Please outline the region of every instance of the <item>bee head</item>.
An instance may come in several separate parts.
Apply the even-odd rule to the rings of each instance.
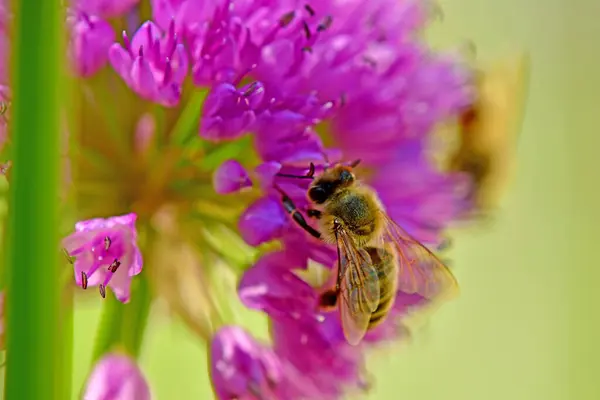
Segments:
[[[314,182],[309,189],[308,196],[310,200],[317,204],[322,204],[328,199],[337,191],[353,184],[355,180],[355,177],[350,166],[339,165],[327,170],[318,178]]]

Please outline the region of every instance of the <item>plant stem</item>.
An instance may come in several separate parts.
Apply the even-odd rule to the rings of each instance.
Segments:
[[[119,302],[114,296],[107,296],[104,302],[102,314],[98,328],[92,358],[93,365],[97,361],[116,344],[120,342],[121,326],[123,322],[124,310],[125,312],[124,305]]]
[[[132,281],[133,288],[130,302],[126,304],[122,304],[113,297],[107,297],[100,323],[92,359],[94,363],[100,359],[104,354],[113,350],[118,349],[124,351],[132,357],[137,358],[139,354],[142,344],[152,299],[152,295],[146,275],[143,272]]]
[[[152,295],[150,285],[147,278],[147,274],[142,273],[135,282],[137,286],[135,291],[136,295],[132,300],[125,313],[125,318],[122,330],[122,334],[123,344],[128,354],[136,358],[139,356],[144,337],[152,300]]]
[[[70,371],[72,342],[68,324],[70,312],[62,312],[63,296],[59,267],[58,205],[59,199],[59,156],[61,96],[61,86],[64,81],[63,60],[64,56],[63,33],[64,18],[58,0],[22,0],[16,3],[14,39],[11,46],[13,100],[12,107],[13,163],[9,200],[10,214],[6,232],[7,324],[7,365],[5,387],[5,400],[30,399],[53,399],[62,400],[70,398]]]

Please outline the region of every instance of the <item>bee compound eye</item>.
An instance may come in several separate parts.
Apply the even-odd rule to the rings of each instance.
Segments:
[[[314,202],[318,204],[320,204],[326,201],[327,197],[327,193],[326,192],[323,188],[319,186],[315,186],[310,189],[308,193],[308,197]]]
[[[352,181],[353,177],[352,173],[346,170],[343,170],[340,175],[340,178],[342,182],[348,182]]]

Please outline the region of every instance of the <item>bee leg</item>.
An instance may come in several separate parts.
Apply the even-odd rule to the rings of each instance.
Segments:
[[[282,196],[281,200],[284,208],[292,217],[295,222],[303,229],[308,233],[317,239],[321,239],[321,233],[316,230],[308,224],[302,214],[300,213],[290,197],[281,189],[277,186],[275,186],[275,190],[279,191]]]
[[[337,247],[338,268],[336,284],[335,289],[338,294],[340,290],[341,282],[342,278],[345,271],[343,271],[341,260],[341,253],[339,237],[338,232],[340,228],[340,225],[337,219],[334,219],[333,224],[333,228],[335,236]]]
[[[314,179],[315,167],[315,165],[311,162],[309,166],[309,171],[304,175],[297,175],[278,173],[275,175],[278,177],[290,178],[303,179]]]
[[[322,212],[318,210],[308,208],[306,211],[308,217],[313,218],[320,219],[322,215]]]

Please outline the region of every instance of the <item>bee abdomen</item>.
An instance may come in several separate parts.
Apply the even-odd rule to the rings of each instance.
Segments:
[[[373,247],[364,248],[370,256],[374,266],[377,271],[378,275],[380,290],[379,303],[376,309],[371,315],[369,322],[368,329],[372,329],[384,321],[392,307],[394,303],[396,294],[396,277],[395,258],[392,252],[388,249]]]
[[[368,329],[372,329],[384,321],[392,307],[394,302],[395,296],[395,290],[387,290],[385,293],[381,292],[380,295],[380,300],[378,305],[375,311],[371,315],[369,322]]]

